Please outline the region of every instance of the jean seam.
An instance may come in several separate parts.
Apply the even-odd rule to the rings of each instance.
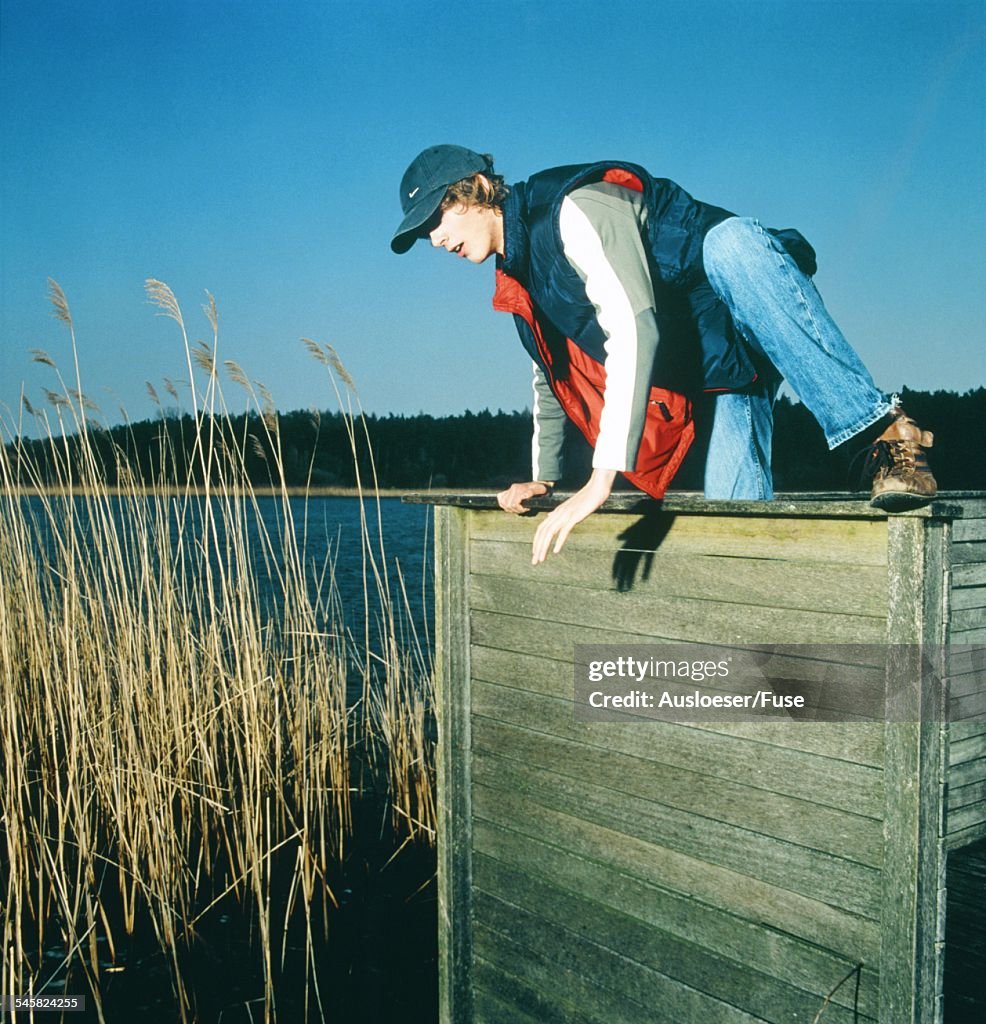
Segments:
[[[791,269],[792,257],[779,249],[772,239],[762,227],[759,222],[754,221],[756,229],[772,251],[777,264],[783,275],[789,289],[793,291],[804,323],[810,326],[810,335],[819,349],[831,357],[831,354],[825,342],[817,320],[805,298],[804,291]]]
[[[891,412],[893,407],[886,399],[870,416],[857,424],[844,429],[832,438],[826,438],[827,444],[830,450],[844,443]]]
[[[757,446],[755,434],[751,400],[749,396],[744,396],[744,409],[747,421],[749,444],[749,453],[755,472],[758,500],[766,500],[766,490],[763,469]]]

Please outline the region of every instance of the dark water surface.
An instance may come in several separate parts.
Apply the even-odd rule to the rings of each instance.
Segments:
[[[283,935],[274,909],[276,1021],[280,1024],[386,1024],[436,1024],[438,1018],[437,963],[437,910],[434,850],[422,844],[410,845],[393,857],[399,842],[382,824],[382,809],[367,802],[354,809],[354,838],[344,862],[327,879],[338,904],[323,915],[321,901],[313,901],[312,922],[317,934],[314,971],[307,957],[302,915],[295,909],[281,964]],[[265,980],[259,941],[248,910],[229,897],[201,920],[195,940],[180,953],[180,977],[194,1004],[188,1018],[200,1024],[257,1024],[264,1020]],[[117,949],[115,973],[104,973],[99,987],[108,1024],[176,1024],[180,1019],[173,990],[171,957],[159,949],[149,928],[139,929]],[[63,1017],[67,1024],[98,1021],[92,1008]],[[286,903],[286,892],[275,884],[271,906]],[[84,984],[74,980],[64,991],[82,993]],[[57,1021],[58,1014],[43,1014],[38,1021]],[[321,997],[321,1007],[316,1001],[313,974]],[[286,864],[282,876],[286,883],[292,866]]]
[[[286,504],[280,497],[262,496],[253,501],[236,500],[234,514],[242,517],[243,531],[250,548],[258,590],[267,611],[276,615],[279,602],[279,574],[284,565],[284,551],[290,518],[295,540],[286,542],[302,556],[311,602],[328,601],[331,580],[335,583],[345,628],[357,638],[363,634],[365,608],[369,605],[371,622],[376,618],[380,590],[385,586],[394,602],[410,612],[410,624],[425,648],[430,643],[433,582],[432,516],[429,506],[403,503],[399,498],[360,499],[345,497],[291,497]],[[185,553],[185,568],[194,575],[202,572],[201,552],[190,542],[202,535],[205,500],[194,496],[187,505],[178,497],[140,499],[139,509],[132,498],[112,498],[95,503],[85,497],[22,498],[24,512],[34,523],[38,542],[57,566],[53,523],[63,540],[68,536],[70,519],[80,542],[79,558],[99,558],[94,549],[107,530],[99,520],[107,508],[125,557],[136,550],[147,521],[156,529],[168,528],[170,553]],[[217,539],[210,546],[212,568],[217,565],[214,549],[226,546],[226,523],[232,512],[223,500],[212,499],[213,527]],[[101,576],[98,569],[87,576],[93,580]],[[39,560],[39,572],[45,572],[44,562]],[[136,561],[148,556],[135,554]]]

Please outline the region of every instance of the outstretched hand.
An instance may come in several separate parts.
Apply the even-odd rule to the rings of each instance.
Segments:
[[[600,507],[609,497],[616,475],[615,471],[595,469],[586,485],[552,511],[539,526],[535,534],[532,551],[532,564],[537,565],[546,560],[550,549],[556,554],[561,551],[572,529]]]

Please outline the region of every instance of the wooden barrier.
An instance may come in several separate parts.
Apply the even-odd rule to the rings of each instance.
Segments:
[[[947,855],[986,837],[986,687],[981,650],[986,644],[986,495],[944,495],[928,508],[890,518],[861,502],[822,496],[782,496],[770,503],[713,502],[677,495],[660,504],[621,494],[576,529],[563,552],[532,568],[529,545],[539,517],[507,517],[488,496],[422,497],[436,506],[440,841],[439,845],[440,981],[443,1024],[590,1024],[787,1022],[925,1024],[942,1020]],[[580,720],[573,712],[573,652],[576,644],[681,644],[914,644],[947,655],[944,716],[919,687],[896,687],[893,714],[872,721],[614,722]]]

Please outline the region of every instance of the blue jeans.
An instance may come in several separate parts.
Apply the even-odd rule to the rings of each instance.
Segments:
[[[704,266],[712,287],[727,306],[740,333],[759,346],[821,426],[831,450],[888,414],[892,407],[828,313],[812,281],[799,269],[791,256],[753,219],[732,217],[709,230],[704,243]],[[771,442],[777,383],[767,380],[741,393],[726,393],[716,396],[705,475],[705,495],[711,498],[764,499],[772,498]]]

